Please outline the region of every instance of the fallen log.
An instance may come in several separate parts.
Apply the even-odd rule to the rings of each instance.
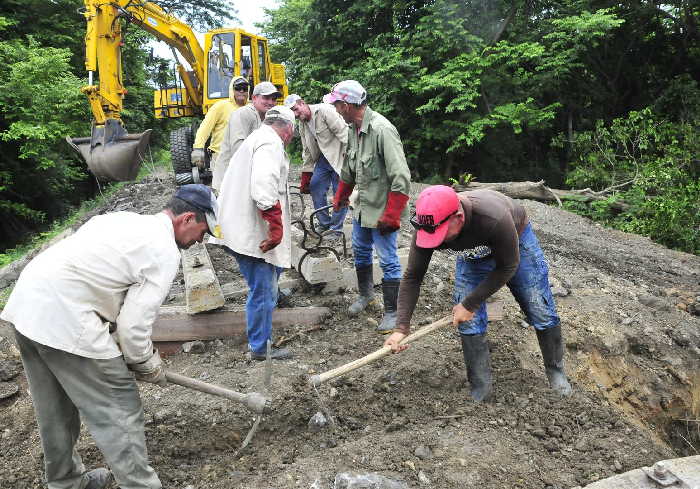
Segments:
[[[614,187],[597,192],[590,189],[570,190],[552,189],[545,185],[543,180],[536,182],[527,181],[519,182],[471,182],[467,185],[457,185],[453,187],[458,192],[481,189],[487,189],[494,190],[516,199],[526,199],[544,202],[556,202],[561,206],[561,200],[574,200],[586,203],[608,199]],[[611,208],[620,212],[628,210],[630,205],[622,201],[611,203]]]
[[[236,310],[226,307],[215,311],[191,315],[187,313],[186,307],[180,306],[172,306],[170,307],[161,307],[159,315],[153,325],[152,338],[153,342],[162,342],[204,340],[210,340],[219,338],[246,337],[246,324],[245,311]],[[273,313],[273,328],[283,328],[293,325],[311,326],[321,322],[331,313],[327,307],[298,307],[277,309]]]

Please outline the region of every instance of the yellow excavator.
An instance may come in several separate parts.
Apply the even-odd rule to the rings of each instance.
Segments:
[[[94,118],[90,137],[66,138],[69,144],[81,154],[93,174],[100,181],[132,181],[137,175],[149,141],[151,130],[133,134],[128,133],[121,119],[125,89],[122,79],[121,50],[123,43],[123,23],[130,23],[147,31],[170,46],[176,59],[177,73],[175,85],[161,87],[154,92],[155,118],[202,117],[216,101],[227,98],[230,80],[235,76],[243,76],[249,80],[250,88],[262,81],[271,81],[285,97],[288,93],[284,65],[271,63],[266,39],[237,28],[216,29],[205,33],[203,49],[190,27],[165,11],[153,2],[128,0],[84,0],[85,8],[81,11],[87,22],[85,67],[88,72],[88,85],[80,89],[88,98]],[[204,177],[189,161],[197,123],[179,128],[170,134],[172,164],[179,184],[198,182]],[[189,66],[189,71],[183,63],[183,59]]]

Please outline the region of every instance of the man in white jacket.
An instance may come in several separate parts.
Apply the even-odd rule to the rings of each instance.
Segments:
[[[302,154],[303,164],[300,185],[300,194],[311,194],[314,210],[328,205],[327,194],[329,188],[336,192],[348,142],[348,126],[332,105],[323,103],[310,105],[296,93],[285,98],[284,104],[292,110],[299,121],[299,132],[303,149]],[[344,207],[330,215],[328,211],[322,211],[317,214],[321,230],[342,231],[344,220],[349,207]]]
[[[178,270],[180,259],[179,250],[202,240],[206,232],[217,233],[217,202],[208,186],[198,184],[182,186],[160,214],[152,215],[119,212],[93,217],[74,234],[42,252],[25,267],[0,317],[13,324],[37,418],[44,455],[45,475],[49,489],[100,489],[110,484],[111,474],[106,468],[87,472],[75,447],[83,420],[122,489],[160,489],[162,484],[147,459],[142,405],[135,379],[163,385],[167,383],[161,360],[151,341],[152,324]]]
[[[291,267],[291,245],[288,185],[289,159],[284,148],[294,137],[294,115],[289,108],[277,106],[268,110],[262,125],[248,136],[232,158],[222,183],[219,200],[220,214],[219,219],[223,237],[209,242],[222,245],[234,256],[249,288],[246,306],[247,336],[252,359],[265,360],[267,343],[272,333],[272,313],[276,305],[278,293],[277,284],[281,269]],[[292,357],[287,349],[273,349],[272,359],[284,359]]]

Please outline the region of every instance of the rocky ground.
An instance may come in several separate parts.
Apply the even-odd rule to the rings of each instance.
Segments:
[[[296,355],[293,360],[275,363],[270,392],[276,409],[263,419],[251,444],[236,457],[237,450],[255,418],[240,405],[173,385],[166,388],[142,384],[150,457],[166,488],[418,488],[573,488],[664,459],[700,453],[700,258],[663,248],[642,237],[609,230],[571,213],[535,202],[523,201],[547,255],[566,342],[566,363],[575,394],[562,400],[548,389],[534,332],[524,324],[518,306],[504,290],[496,297],[504,302],[504,320],[489,324],[496,389],[494,402],[480,406],[468,399],[459,339],[451,329],[438,331],[402,352],[312,390],[307,383],[308,376],[338,366],[379,348],[384,340],[372,330],[382,315],[377,308],[355,319],[345,315],[353,294],[319,295],[312,289],[294,291],[289,305],[325,305],[333,312],[319,330],[302,335],[287,345]],[[7,324],[0,326],[0,458],[0,488],[40,488],[42,457],[31,401]],[[179,353],[166,358],[170,370],[242,391],[262,391],[263,364],[248,360],[243,346],[226,339],[207,342],[202,353]],[[415,316],[415,327],[434,321],[450,312],[454,256],[436,253]],[[126,186],[97,213],[119,210],[156,213],[175,189],[171,178],[163,176]],[[222,282],[239,280],[232,260],[216,248],[209,249]],[[105,464],[89,433],[82,433],[78,447],[89,467]],[[182,278],[176,278],[170,300],[177,302]],[[411,232],[404,226],[401,241],[404,247]],[[320,411],[326,422],[309,422]]]

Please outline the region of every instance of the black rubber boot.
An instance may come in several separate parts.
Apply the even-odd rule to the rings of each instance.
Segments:
[[[396,326],[397,314],[397,299],[399,290],[400,280],[382,280],[382,287],[384,306],[384,315],[381,322],[377,328],[377,332],[384,334],[391,333]]]
[[[544,363],[546,375],[552,389],[563,396],[570,396],[572,389],[564,373],[563,350],[563,345],[560,325],[544,330],[536,330],[536,332]]]
[[[478,402],[483,402],[488,400],[492,393],[492,376],[490,360],[490,354],[488,346],[488,341],[485,334],[481,335],[461,335],[463,354],[467,372],[467,376],[470,384],[470,392],[472,399]]]
[[[373,282],[373,265],[360,268],[356,268],[357,281],[359,296],[348,308],[348,314],[352,316],[356,315],[363,311],[374,299]]]

